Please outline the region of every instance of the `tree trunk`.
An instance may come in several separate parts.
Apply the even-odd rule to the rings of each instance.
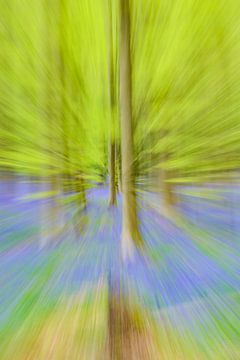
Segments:
[[[167,180],[171,179],[169,172],[166,170],[164,170],[162,182],[163,182],[163,197],[165,205],[169,207],[170,205],[170,207],[174,206],[177,202],[177,199],[175,193],[173,192],[173,188],[172,184]]]
[[[119,144],[117,148],[117,155],[118,163],[117,167],[118,173],[118,182],[117,180],[118,187],[118,191],[121,192],[122,192],[122,168],[121,151],[121,145]]]
[[[169,182],[174,176],[174,172],[170,170],[166,169],[165,168],[162,172],[161,177],[162,187],[163,193],[162,191],[163,199],[164,203],[166,207],[173,207],[177,202],[177,197],[173,190],[174,190],[174,187],[171,182]],[[166,152],[163,156],[163,158],[165,161],[169,159],[170,156],[168,152]]]
[[[174,185],[168,181],[170,180],[174,177],[174,173],[176,174],[174,171],[166,169],[161,169],[159,174],[159,178],[158,180],[161,185],[162,192],[162,196],[164,203],[165,206],[169,208],[169,207],[173,207],[177,202],[177,198],[175,193],[174,192]],[[171,157],[171,148],[167,147],[160,156],[160,163],[163,162],[163,163],[168,161]],[[163,129],[157,134],[156,135],[160,137],[160,141],[170,134],[170,131],[167,129]]]
[[[122,252],[123,258],[127,257],[132,258],[134,253],[134,247],[142,245],[142,240],[138,226],[136,202],[134,185],[134,172],[133,163],[134,159],[133,148],[133,130],[132,121],[131,76],[130,42],[130,25],[129,4],[129,0],[120,0],[121,19],[120,40],[120,92],[121,134],[122,156],[122,185],[123,197],[122,220]]]
[[[59,202],[59,198],[61,194],[61,190],[60,173],[59,168],[56,168],[55,163],[55,158],[53,152],[57,153],[61,150],[56,145],[58,139],[56,131],[57,119],[55,116],[55,110],[58,109],[58,104],[56,100],[54,88],[52,84],[55,78],[55,74],[57,63],[56,55],[53,50],[53,44],[51,36],[52,32],[51,23],[49,15],[47,12],[47,1],[45,1],[43,9],[44,13],[44,33],[45,38],[44,45],[44,54],[46,57],[47,63],[47,67],[43,74],[44,78],[43,80],[44,86],[43,99],[46,119],[48,123],[48,141],[47,145],[49,150],[51,150],[51,157],[47,168],[42,171],[48,175],[50,191],[52,192],[50,201],[46,205],[44,222],[48,224],[44,227],[48,230],[44,234],[44,239],[41,235],[41,247],[51,242],[57,241],[60,233],[63,228],[63,219],[61,206]]]
[[[66,68],[65,64],[64,51],[63,47],[67,45],[64,42],[64,15],[66,11],[66,4],[65,0],[59,0],[59,17],[58,40],[58,58],[57,62],[58,66],[58,71],[60,82],[60,99],[59,110],[60,114],[59,115],[61,123],[62,133],[62,139],[61,137],[63,157],[62,164],[63,169],[62,170],[64,178],[66,179],[65,184],[65,189],[69,190],[70,178],[70,172],[69,149],[69,140],[68,142],[69,134],[69,124],[68,126],[69,119],[66,115],[66,105],[65,101],[66,91],[66,72],[65,68]]]
[[[110,139],[109,148],[109,206],[114,206],[116,203],[116,177],[115,173],[116,161],[115,142]]]
[[[77,172],[79,173],[76,176],[75,189],[79,196],[79,200],[80,204],[82,210],[86,210],[87,204],[86,196],[85,183],[83,176],[81,172]]]
[[[108,1],[109,9],[109,54],[108,59],[109,57],[109,84],[110,106],[110,125],[109,148],[109,155],[108,159],[109,165],[109,206],[112,206],[116,204],[116,150],[115,135],[115,119],[116,97],[116,91],[115,76],[114,65],[113,42],[112,18],[112,11],[111,0]]]
[[[130,49],[130,27],[129,4],[129,0],[120,0],[121,33],[120,52],[120,112],[121,134],[121,178],[123,199],[122,214],[122,234],[121,243],[123,260],[132,259],[136,248],[142,246],[142,241],[138,226],[136,201],[134,183],[134,166],[132,115],[131,86],[131,72]],[[112,360],[129,360],[138,358],[132,340],[140,330],[135,326],[133,317],[125,297],[122,292],[119,269],[116,274],[110,272],[109,285],[109,297],[108,332],[109,358]]]

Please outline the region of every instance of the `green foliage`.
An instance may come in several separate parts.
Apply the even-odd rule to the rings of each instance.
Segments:
[[[1,142],[0,167],[20,173],[48,176],[59,174],[73,175],[81,171],[85,179],[100,181],[102,175],[107,172],[107,147],[109,135],[114,136],[119,142],[118,106],[119,88],[118,63],[119,41],[119,12],[117,0],[43,0],[21,1],[13,0],[9,2],[1,2],[0,9],[2,16],[0,31],[0,138]],[[239,168],[240,132],[239,110],[240,96],[240,68],[238,64],[240,53],[240,43],[239,8],[237,0],[221,1],[180,0],[176,1],[162,0],[131,0],[131,37],[133,110],[135,129],[135,159],[140,176],[159,169],[174,171],[168,177],[173,182],[191,182],[214,177]],[[116,101],[112,109],[110,101],[109,66],[112,60]]]

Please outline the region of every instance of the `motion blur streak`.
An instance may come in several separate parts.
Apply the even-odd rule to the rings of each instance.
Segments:
[[[240,360],[240,124],[240,8],[238,0],[11,0],[0,2],[0,295],[0,360]]]

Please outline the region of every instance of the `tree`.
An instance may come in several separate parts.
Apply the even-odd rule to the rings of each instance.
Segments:
[[[138,224],[135,190],[134,158],[133,137],[132,110],[131,62],[130,47],[130,25],[129,2],[128,0],[121,0],[120,3],[120,112],[121,134],[121,147],[122,169],[122,192],[123,196],[122,217],[122,252],[124,258],[133,256],[134,248],[136,246],[142,246],[142,240],[139,229]]]
[[[109,206],[112,206],[116,204],[116,144],[115,123],[117,102],[116,95],[116,75],[114,59],[113,33],[112,16],[112,7],[111,0],[108,0],[109,10],[109,53],[108,58],[109,56],[109,79],[110,113],[110,123],[109,146],[109,202]]]

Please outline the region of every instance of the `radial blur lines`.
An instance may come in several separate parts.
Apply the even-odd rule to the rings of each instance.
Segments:
[[[0,174],[0,360],[240,360],[240,132],[240,8],[238,0],[80,0],[12,0],[0,2]]]

